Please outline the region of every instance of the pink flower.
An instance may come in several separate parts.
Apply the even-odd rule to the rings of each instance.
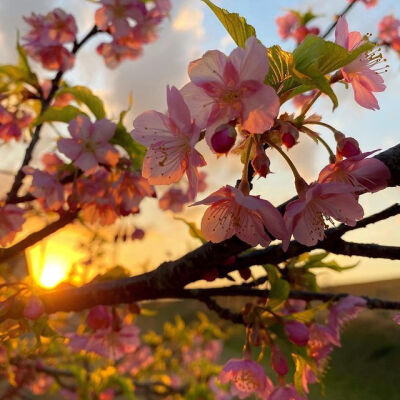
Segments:
[[[16,235],[16,233],[22,230],[22,226],[25,221],[24,214],[24,210],[15,205],[9,204],[0,207],[0,245],[5,246],[13,241]]]
[[[225,383],[232,382],[234,386],[232,389],[233,394],[238,396],[241,399],[247,398],[254,393],[264,397],[267,389],[272,388],[272,383],[266,375],[263,367],[256,362],[244,359],[230,359],[225,365],[219,376],[220,383]]]
[[[81,213],[84,220],[90,223],[98,223],[103,226],[112,224],[118,218],[117,208],[117,204],[114,192],[112,187],[113,183],[113,175],[103,168],[101,168],[88,178],[82,178],[77,181],[77,187],[76,192],[72,192],[70,196],[75,196],[78,203],[82,209]]]
[[[181,90],[192,112],[197,124],[207,128],[206,135],[207,142],[211,148],[211,138],[218,127],[231,121],[238,119],[243,129],[251,133],[262,133],[271,128],[278,113],[280,105],[278,96],[273,88],[264,84],[264,80],[269,68],[269,64],[266,49],[254,36],[247,40],[245,49],[238,47],[228,56],[217,50],[206,52],[202,58],[190,63],[188,71],[191,81]]]
[[[90,309],[87,318],[87,324],[92,330],[106,329],[110,327],[112,323],[113,319],[112,315],[106,306],[99,305],[94,307]]]
[[[137,172],[133,172],[129,170],[125,170],[113,184],[113,192],[117,201],[121,215],[125,216],[139,212],[139,206],[142,200],[146,197],[155,197],[156,195],[153,187],[149,184],[147,180],[141,176],[141,174]]]
[[[127,59],[135,60],[141,56],[143,52],[141,47],[137,45],[133,46],[128,45],[129,41],[128,43],[125,39],[114,40],[110,43],[101,43],[97,48],[97,53],[103,57],[106,64],[109,68],[113,69],[117,67],[121,62]]]
[[[76,39],[77,27],[73,15],[65,13],[62,9],[57,8],[45,15],[43,15],[32,13],[30,17],[24,17],[24,19],[32,28],[24,38],[26,40],[31,44],[34,43],[40,46],[57,45],[72,42]]]
[[[293,105],[297,108],[301,109],[304,105],[309,103],[315,96],[317,92],[317,90],[315,90],[308,92],[308,93],[296,95],[297,96],[293,97]]]
[[[187,194],[183,192],[183,190],[179,188],[169,188],[163,195],[159,200],[159,208],[165,211],[170,210],[175,213],[181,212],[185,204],[189,202],[189,199]]]
[[[300,322],[294,320],[290,320],[290,321],[285,322],[284,326],[285,328],[285,332],[289,340],[299,346],[306,346],[309,340],[309,328],[304,324]]]
[[[29,319],[34,320],[38,319],[45,311],[44,305],[40,298],[39,298],[35,296],[31,296],[25,305],[23,312],[24,317]]]
[[[200,137],[200,129],[192,120],[190,112],[180,92],[175,87],[167,88],[168,115],[153,111],[148,111],[137,117],[134,121],[134,129],[131,134],[134,139],[148,148],[143,164],[142,174],[150,184],[159,185],[166,185],[177,182],[182,178],[183,172],[187,174],[189,185],[188,194],[190,199],[195,199],[197,192],[198,173],[197,168],[207,164],[201,154],[194,148]]]
[[[300,22],[297,16],[292,12],[290,11],[283,16],[276,18],[276,22],[278,26],[278,32],[279,36],[283,39],[286,39],[293,35],[294,30],[298,27]]]
[[[300,395],[292,385],[285,385],[287,386],[282,386],[275,388],[275,389],[268,398],[268,400],[305,400],[307,399]]]
[[[58,8],[44,16],[32,13],[30,17],[25,17],[25,20],[32,28],[24,38],[25,42],[25,47],[29,56],[42,64],[44,68],[55,70],[66,70],[72,68],[74,63],[74,55],[62,45],[74,41],[76,37],[77,29],[74,18],[71,14],[67,14],[62,10]]]
[[[366,300],[360,297],[350,295],[345,297],[331,307],[328,319],[328,325],[334,328],[340,328],[350,321],[356,318],[360,312],[366,308],[367,304]]]
[[[308,28],[304,24],[293,31],[292,36],[296,41],[298,45],[299,44],[302,43],[307,36],[308,34],[318,35],[320,32],[319,28],[315,27]]]
[[[363,2],[367,8],[371,8],[377,5],[378,4],[378,0],[346,0],[350,3],[357,1]]]
[[[141,345],[133,352],[126,355],[122,363],[118,365],[118,371],[121,373],[128,373],[132,376],[134,376],[141,370],[146,368],[154,362],[154,357],[152,351],[150,347],[146,345]]]
[[[44,167],[44,171],[52,175],[58,173],[58,172],[63,165],[65,165],[63,161],[56,154],[52,153],[45,153],[42,157],[41,161]]]
[[[29,167],[23,169],[27,175],[32,173],[33,177],[32,182],[29,190],[32,195],[36,197],[44,210],[57,210],[61,208],[64,203],[64,190],[63,186],[56,177],[46,172],[36,169]]]
[[[322,369],[329,356],[333,350],[335,346],[340,346],[340,341],[338,341],[337,329],[332,329],[330,326],[317,324],[313,323],[310,327],[310,339],[308,344],[310,356],[316,361],[318,367]]]
[[[98,330],[94,332],[89,336],[76,334],[68,335],[69,339],[69,347],[74,351],[79,351],[83,350],[95,353],[107,358],[115,361],[121,359],[125,354],[132,353],[137,349],[140,344],[139,335],[139,329],[133,325],[125,326],[118,330],[115,330],[111,328]]]
[[[379,108],[379,104],[372,92],[380,92],[384,91],[386,87],[382,77],[376,71],[372,69],[377,64],[382,61],[382,56],[371,55],[371,56],[363,54],[360,57],[341,69],[345,81],[352,85],[356,102],[366,108],[374,110]],[[360,45],[363,40],[359,31],[349,32],[347,22],[345,17],[340,17],[337,24],[335,34],[335,39],[336,43],[348,50],[352,50]]]
[[[28,126],[32,122],[32,117],[24,113],[18,118],[15,113],[10,113],[7,109],[0,105],[0,139],[7,143],[11,139],[18,141],[22,133],[22,129]]]
[[[75,165],[84,171],[88,171],[92,170],[100,163],[115,166],[119,159],[119,154],[116,148],[109,143],[115,132],[116,125],[105,118],[92,123],[88,117],[81,115],[69,122],[68,129],[73,138],[63,138],[58,141],[58,148],[60,152],[64,154],[69,158],[74,161]]]
[[[392,40],[398,38],[399,34],[400,20],[393,17],[393,15],[388,15],[384,17],[383,17],[379,23],[378,25],[379,37],[382,41],[387,42],[392,42]]]
[[[288,228],[298,242],[308,246],[314,246],[320,240],[324,240],[325,219],[330,220],[333,218],[348,225],[352,226],[363,217],[363,209],[358,203],[354,195],[355,189],[351,185],[333,182],[323,183],[316,182],[309,186],[306,184],[299,192],[299,199],[288,204],[284,217]]]
[[[146,11],[146,6],[141,0],[101,0],[102,7],[95,12],[95,22],[99,29],[105,31],[110,28],[112,35],[116,38],[120,38],[129,35],[131,29],[130,20],[132,19],[138,21],[144,18]]]
[[[375,158],[365,158],[375,152],[366,152],[340,161],[338,160],[333,164],[327,165],[320,173],[317,181],[321,183],[328,182],[340,182],[353,185],[357,192],[362,192],[366,191],[371,192],[376,192],[387,187],[391,174],[387,166],[382,162]]]
[[[239,189],[226,185],[203,200],[192,205],[201,205],[199,204],[212,205],[206,211],[202,219],[201,228],[203,234],[207,240],[217,243],[229,238],[235,235],[245,242],[253,246],[260,244],[266,247],[271,241],[271,237],[266,233],[265,228],[276,238],[282,240],[283,249],[286,249],[288,245],[288,233],[280,213],[271,203],[256,196],[244,195]]]
[[[400,315],[399,313],[397,314],[393,317],[393,321],[397,323],[396,324],[400,325]]]

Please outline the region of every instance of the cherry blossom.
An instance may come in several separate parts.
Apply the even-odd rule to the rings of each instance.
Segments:
[[[379,37],[382,41],[390,43],[391,42],[395,39],[399,37],[400,20],[396,18],[392,15],[387,15],[382,18],[378,25]]]
[[[30,124],[32,120],[32,117],[24,112],[21,112],[19,116],[9,111],[0,104],[0,139],[7,142],[12,139],[17,141],[21,138],[22,130]]]
[[[143,51],[141,47],[136,45],[131,46],[131,42],[125,38],[118,40],[114,40],[109,43],[101,43],[97,48],[97,53],[103,57],[106,64],[109,68],[113,69],[117,67],[121,62],[127,59],[134,60],[138,58],[142,55]]]
[[[268,398],[268,400],[306,400],[306,398],[305,398],[299,394],[295,388],[291,385],[288,385],[284,386],[276,387]]]
[[[17,206],[10,204],[0,206],[0,245],[5,246],[13,241],[17,233],[22,230],[22,227],[25,221],[24,210]]]
[[[148,111],[137,117],[134,121],[134,129],[131,134],[134,139],[148,148],[143,164],[142,174],[150,184],[159,185],[165,185],[178,182],[186,171],[189,184],[188,194],[190,199],[195,199],[197,192],[198,173],[197,168],[207,164],[201,154],[194,148],[200,137],[200,129],[192,119],[189,109],[179,91],[175,87],[167,88],[168,115],[153,111]]]
[[[328,325],[333,328],[339,328],[343,327],[346,323],[356,318],[360,312],[366,308],[367,304],[366,300],[360,297],[350,295],[345,297],[331,307],[328,319]]]
[[[245,195],[240,190],[228,185],[226,185],[203,200],[192,205],[212,205],[206,211],[202,219],[201,228],[203,234],[207,240],[217,243],[229,238],[235,235],[245,242],[253,246],[260,244],[265,247],[268,246],[272,239],[265,230],[266,229],[276,238],[282,240],[283,247],[287,249],[288,243],[288,233],[280,213],[271,203],[256,196]]]
[[[265,396],[267,390],[272,390],[272,383],[266,375],[263,367],[259,364],[251,360],[243,359],[230,359],[225,365],[219,375],[219,379],[221,383],[233,382],[232,393],[242,399],[246,398],[255,393],[259,395],[260,397]]]
[[[138,21],[144,18],[146,11],[146,6],[142,1],[138,0],[100,0],[99,4],[103,5],[100,9],[96,10],[95,17],[95,22],[99,29],[106,31],[110,28],[113,36],[116,38],[120,38],[129,35],[131,28],[129,20],[132,19]]]
[[[375,152],[362,153],[348,158],[345,160],[337,160],[335,163],[327,165],[320,173],[317,181],[321,183],[330,182],[340,182],[352,185],[358,192],[362,192],[366,191],[371,192],[376,192],[387,187],[391,174],[387,166],[382,162],[375,158],[366,158]]]
[[[296,14],[290,11],[289,12],[284,15],[285,16],[277,17],[276,22],[278,26],[278,32],[279,36],[283,39],[288,39],[299,24],[299,20]]]
[[[44,16],[32,13],[30,17],[25,17],[25,20],[32,28],[24,38],[25,42],[25,47],[28,55],[38,62],[42,63],[43,67],[52,70],[67,70],[73,68],[75,55],[62,45],[74,41],[76,37],[77,29],[74,17],[70,14],[66,13],[62,10],[58,8]]]
[[[393,321],[397,323],[399,326],[400,324],[400,314],[395,314],[394,318],[393,316]]]
[[[362,54],[355,60],[341,69],[345,81],[352,85],[356,102],[363,107],[373,110],[379,109],[379,104],[372,92],[380,92],[384,91],[386,87],[382,77],[377,71],[373,69],[382,59],[382,55],[377,55],[373,54],[369,55]],[[363,41],[360,32],[354,31],[349,33],[347,21],[344,17],[340,17],[337,24],[335,34],[335,39],[336,43],[348,50],[352,50],[360,45]]]
[[[36,169],[29,167],[25,167],[24,171],[26,175],[33,175],[31,186],[29,190],[32,195],[36,197],[44,210],[57,210],[61,208],[64,203],[64,189],[62,184],[61,184],[56,176],[52,175],[47,172]]]
[[[304,183],[299,191],[299,199],[288,204],[284,217],[288,228],[298,242],[308,246],[314,246],[320,240],[324,240],[325,219],[331,220],[333,218],[350,226],[354,226],[357,220],[363,219],[363,209],[358,203],[354,195],[355,188],[348,184],[332,182],[322,183],[315,182],[310,186]]]
[[[293,105],[297,108],[302,109],[305,104],[306,104],[314,98],[318,91],[316,90],[315,90],[302,94],[297,95],[292,99],[293,101]]]
[[[262,133],[272,127],[280,106],[278,96],[273,88],[264,84],[264,80],[269,68],[269,64],[266,49],[255,37],[250,37],[246,42],[245,49],[238,47],[228,56],[217,50],[209,51],[201,58],[190,63],[188,71],[191,82],[184,86],[182,92],[189,107],[192,111],[197,124],[202,128],[207,127],[206,138],[208,144],[212,149],[211,138],[219,127],[234,120],[238,119],[243,129],[251,133]]]
[[[159,200],[159,205],[160,209],[165,210],[170,210],[175,213],[181,212],[185,204],[189,202],[188,195],[180,188],[175,188],[171,187],[173,188],[168,189]]]
[[[44,305],[42,301],[36,296],[31,296],[26,303],[23,312],[24,317],[29,319],[34,320],[38,319],[45,311]]]
[[[94,353],[104,357],[115,361],[121,359],[125,354],[134,352],[140,344],[139,333],[139,329],[133,325],[124,325],[122,328],[115,330],[111,327],[106,329],[98,329],[90,335],[69,334],[69,347],[74,351],[79,351],[83,350]]]
[[[292,320],[285,322],[284,326],[286,334],[289,340],[299,346],[306,346],[308,342],[309,338],[309,328],[304,324],[298,321]]]
[[[146,345],[140,345],[135,351],[126,355],[123,360],[121,364],[118,365],[118,371],[123,373],[128,372],[131,376],[135,376],[140,370],[146,368],[154,362],[154,357],[152,351],[150,347]]]
[[[60,152],[64,154],[69,158],[74,161],[75,165],[85,171],[91,171],[100,163],[113,166],[119,161],[119,153],[116,148],[109,143],[115,132],[116,126],[115,124],[106,119],[101,119],[93,123],[86,116],[80,115],[71,121],[68,126],[71,138],[63,138],[58,141],[58,148]]]
[[[95,330],[102,329],[106,329],[110,327],[112,323],[113,319],[112,315],[107,307],[100,305],[94,307],[90,309],[87,318],[87,324],[91,329]]]
[[[367,8],[371,8],[377,5],[378,4],[378,0],[346,0],[350,3],[358,1],[364,3]]]
[[[113,192],[118,205],[120,214],[123,216],[139,212],[139,206],[142,200],[146,197],[156,197],[154,189],[148,182],[147,179],[143,178],[139,172],[135,172],[128,170],[124,170],[112,185]]]

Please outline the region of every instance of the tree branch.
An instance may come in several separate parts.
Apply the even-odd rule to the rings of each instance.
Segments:
[[[342,12],[336,19],[328,28],[322,36],[324,39],[331,33],[336,26],[338,21],[338,18],[346,15],[353,7],[356,3],[357,1],[355,0],[354,1],[347,5],[347,6]]]
[[[34,149],[40,139],[41,128],[44,125],[38,124],[35,129],[30,142],[26,150],[22,164],[16,174],[11,188],[7,195],[6,202],[7,203],[13,202],[18,194],[18,192],[22,185],[25,174],[23,168],[29,164],[32,158]],[[58,71],[55,77],[53,78],[51,88],[49,94],[45,100],[41,95],[41,102],[42,104],[40,112],[38,116],[41,116],[49,107],[59,87],[64,71]],[[85,42],[99,32],[97,26],[94,26],[80,42],[75,42],[72,51],[75,55]]]

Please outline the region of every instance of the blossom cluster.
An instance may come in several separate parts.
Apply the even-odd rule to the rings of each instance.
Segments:
[[[305,19],[303,15],[293,11],[289,11],[283,16],[277,18],[276,22],[278,26],[278,33],[280,37],[284,40],[291,38],[295,40],[299,44],[305,39],[308,34],[313,34],[318,35],[320,31],[318,27],[309,27],[306,25],[310,19]]]
[[[111,68],[116,68],[124,59],[135,59],[141,56],[143,45],[154,42],[158,38],[157,31],[157,27],[168,14],[171,8],[170,0],[155,0],[150,2],[146,2],[139,0],[100,0],[101,8],[96,11],[95,16],[95,22],[99,29],[110,34],[112,42],[103,42],[97,47],[97,51],[104,59],[107,66]]]
[[[29,56],[42,64],[44,68],[52,70],[60,70],[64,71],[72,68],[74,64],[75,58],[74,54],[64,46],[68,44],[76,41],[77,28],[74,17],[61,9],[58,8],[45,15],[33,13],[28,17],[23,17],[31,29],[24,37],[24,46]]]
[[[400,20],[396,18],[392,15],[387,15],[381,19],[378,25],[378,37],[382,40],[383,44],[390,46],[396,51],[400,51]]]
[[[254,326],[250,336],[253,346],[259,346],[264,342],[270,349],[270,360],[272,368],[277,376],[277,385],[267,376],[263,367],[260,363],[252,360],[251,352],[247,349],[243,359],[232,359],[227,362],[218,377],[221,383],[231,383],[231,394],[242,399],[247,398],[254,394],[259,398],[265,400],[305,400],[309,389],[309,385],[318,382],[319,377],[323,375],[329,357],[335,346],[340,346],[340,332],[344,325],[351,320],[356,318],[360,312],[366,308],[366,300],[353,296],[347,296],[330,308],[325,325],[314,322],[307,324],[289,318],[305,310],[306,302],[289,300],[282,312],[284,316],[284,331],[288,340],[306,351],[308,360],[302,368],[300,381],[301,387],[295,387],[290,384],[285,383],[285,378],[289,373],[289,364],[285,354],[265,328],[255,331]]]

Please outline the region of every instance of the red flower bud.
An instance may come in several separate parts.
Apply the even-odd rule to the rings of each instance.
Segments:
[[[203,279],[209,282],[214,281],[218,276],[218,272],[216,268],[213,269],[203,275]]]
[[[250,279],[251,275],[251,271],[249,267],[241,269],[240,268],[239,273],[242,278],[242,279],[246,280]]]
[[[296,142],[295,138],[289,133],[284,133],[282,136],[282,142],[288,149],[294,146]]]
[[[23,312],[24,317],[29,319],[34,320],[38,319],[45,311],[45,309],[43,303],[40,298],[36,297],[37,296],[32,296],[27,302],[25,305]]]
[[[228,153],[235,143],[236,139],[236,134],[237,136],[236,130],[232,125],[226,124],[218,128],[218,129],[211,138],[211,145],[213,150],[217,153],[221,154]]]
[[[309,328],[304,324],[300,322],[296,321],[292,320],[294,321],[289,321],[285,323],[285,332],[289,340],[295,344],[299,346],[306,346],[309,340]]]
[[[107,307],[100,305],[92,308],[89,312],[87,318],[87,324],[91,329],[96,330],[101,329],[105,329],[111,326],[113,319],[112,315],[109,311]]]
[[[286,359],[284,355],[281,351],[279,347],[275,345],[273,345],[271,355],[271,363],[272,367],[277,374],[281,376],[287,375],[288,371],[288,364]]]
[[[297,128],[295,126],[288,122],[283,122],[281,125],[280,131],[282,135],[282,139],[281,137],[282,142],[288,149],[292,147],[296,144],[299,137],[299,133]]]
[[[266,176],[270,171],[269,166],[270,168],[270,161],[266,154],[262,144],[258,144],[256,148],[256,154],[251,163],[254,169],[257,174],[263,177],[267,177]]]
[[[350,137],[346,137],[338,141],[337,146],[337,153],[343,157],[347,157],[346,158],[358,155],[362,152],[361,151],[359,147],[359,144],[356,139]]]

